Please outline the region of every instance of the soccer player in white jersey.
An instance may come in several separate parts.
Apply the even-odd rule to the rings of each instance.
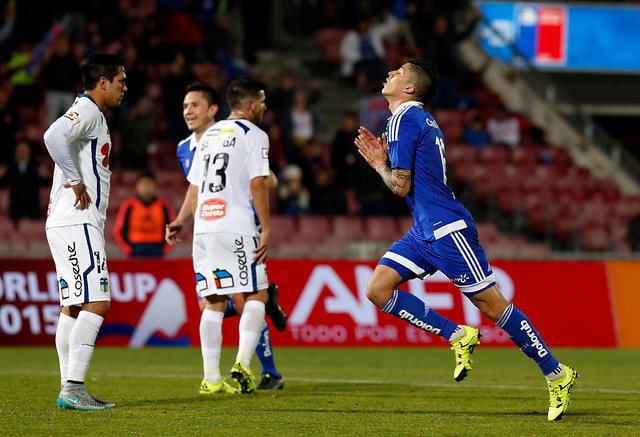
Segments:
[[[537,363],[547,381],[550,395],[548,420],[558,420],[566,410],[569,403],[570,393],[578,375],[574,369],[558,362],[526,316],[503,296],[498,288],[484,251],[478,240],[477,230],[471,215],[457,200],[447,184],[443,135],[432,115],[425,111],[423,105],[429,103],[437,90],[439,79],[434,64],[421,58],[413,58],[396,70],[390,72],[382,90],[392,114],[387,123],[386,132],[379,139],[362,126],[356,143],[362,156],[375,169],[392,192],[406,200],[416,223],[404,238],[394,243],[380,261],[368,283],[367,296],[381,311],[394,315],[421,329],[443,337],[450,341],[456,356],[455,380],[460,382],[471,368],[471,355],[481,336],[477,328],[453,323],[442,316],[417,297],[396,288],[407,280],[418,277],[423,279],[438,270],[442,271],[479,310],[507,333],[514,344]]]
[[[56,268],[62,309],[56,332],[56,347],[59,358],[62,388],[57,401],[59,408],[82,410],[102,410],[115,407],[115,403],[98,400],[86,392],[84,382],[93,352],[96,337],[110,306],[109,278],[106,260],[104,230],[110,187],[109,156],[112,144],[104,113],[107,109],[119,106],[127,89],[124,60],[115,55],[96,54],[83,61],[81,69],[84,92],[79,95],[66,113],[54,122],[44,134],[45,145],[55,164],[46,227],[47,238]]]
[[[188,194],[194,219],[193,257],[198,290],[201,296],[206,298],[206,305],[201,317],[200,332],[204,371],[200,392],[223,393],[236,393],[235,389],[220,374],[220,359],[222,340],[221,328],[229,296],[239,293],[243,306],[239,327],[239,345],[235,363],[230,373],[239,385],[241,393],[252,393],[256,391],[255,381],[250,368],[250,361],[258,343],[264,320],[268,283],[266,267],[267,250],[271,231],[269,219],[268,178],[270,174],[268,157],[269,145],[267,134],[258,127],[266,110],[264,84],[248,77],[240,77],[230,83],[227,90],[227,98],[231,113],[227,119],[218,122],[205,131],[197,147],[187,179],[190,183]],[[261,228],[257,226],[254,214],[258,217]]]
[[[196,150],[204,133],[215,123],[215,118],[218,108],[218,98],[215,89],[205,82],[196,81],[187,87],[183,105],[183,115],[188,128],[193,132],[190,136],[180,142],[177,147],[177,156],[186,178],[191,167]],[[284,381],[275,364],[273,350],[271,343],[268,324],[264,321],[256,351],[262,367],[262,379],[256,389],[263,390],[283,389]],[[280,332],[286,328],[286,315],[278,303],[278,286],[269,282],[268,291],[268,298],[266,306],[266,314],[270,316],[274,325]],[[169,245],[174,245],[179,240],[176,236],[182,229],[185,221],[191,217],[191,208],[188,192],[179,213],[175,220],[166,226],[165,239]],[[242,312],[242,304],[239,293],[229,298],[224,318],[235,316]],[[277,179],[271,171],[267,184],[271,191],[277,187]],[[211,387],[201,388],[201,394],[214,394]],[[200,297],[199,302],[202,311],[206,305],[206,299]]]

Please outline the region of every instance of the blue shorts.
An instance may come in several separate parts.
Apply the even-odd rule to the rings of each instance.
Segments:
[[[439,270],[449,278],[465,295],[470,296],[481,292],[496,284],[492,270],[482,246],[479,244],[477,230],[473,228],[467,228],[459,231],[455,231],[432,242],[420,240],[409,234],[394,243],[380,260],[379,265],[385,265],[392,268],[399,273],[404,282],[410,279],[417,278],[424,279]]]

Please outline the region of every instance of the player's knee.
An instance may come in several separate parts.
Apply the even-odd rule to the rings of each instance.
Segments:
[[[373,281],[369,281],[366,292],[367,298],[375,305],[379,308],[383,307],[389,299],[391,294],[393,293],[393,289],[388,289],[384,286]]]

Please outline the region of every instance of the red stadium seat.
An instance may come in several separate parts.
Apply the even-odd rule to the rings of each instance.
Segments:
[[[331,236],[347,240],[352,239],[360,239],[365,237],[364,223],[361,217],[353,216],[334,216],[332,220],[332,231]]]
[[[370,216],[365,218],[366,238],[372,240],[380,240],[393,241],[399,238],[400,234],[396,226],[396,221],[393,217],[385,216]]]
[[[339,28],[323,28],[318,31],[318,35],[320,46],[323,56],[324,62],[331,65],[337,65],[341,63],[340,46],[341,42],[347,32],[345,29]]]

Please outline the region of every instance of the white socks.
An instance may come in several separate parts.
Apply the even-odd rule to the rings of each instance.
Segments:
[[[212,383],[216,383],[221,380],[220,367],[220,361],[222,341],[222,322],[225,314],[222,312],[205,309],[202,314],[199,328],[200,332],[201,348],[203,357],[204,375],[204,379]]]
[[[69,352],[68,363],[68,370],[66,379],[83,383],[93,354],[95,341],[100,328],[103,322],[104,318],[96,314],[86,311],[80,311],[74,325],[70,330],[68,345]]]
[[[69,341],[70,333],[76,321],[76,319],[61,313],[60,314],[55,337],[55,342],[59,360],[60,368],[61,385],[64,385],[67,379],[68,366],[69,360]]]
[[[262,326],[265,318],[265,304],[260,301],[254,300],[246,301],[240,320],[239,327],[239,346],[236,361],[241,361],[249,368],[250,362],[260,338]]]

